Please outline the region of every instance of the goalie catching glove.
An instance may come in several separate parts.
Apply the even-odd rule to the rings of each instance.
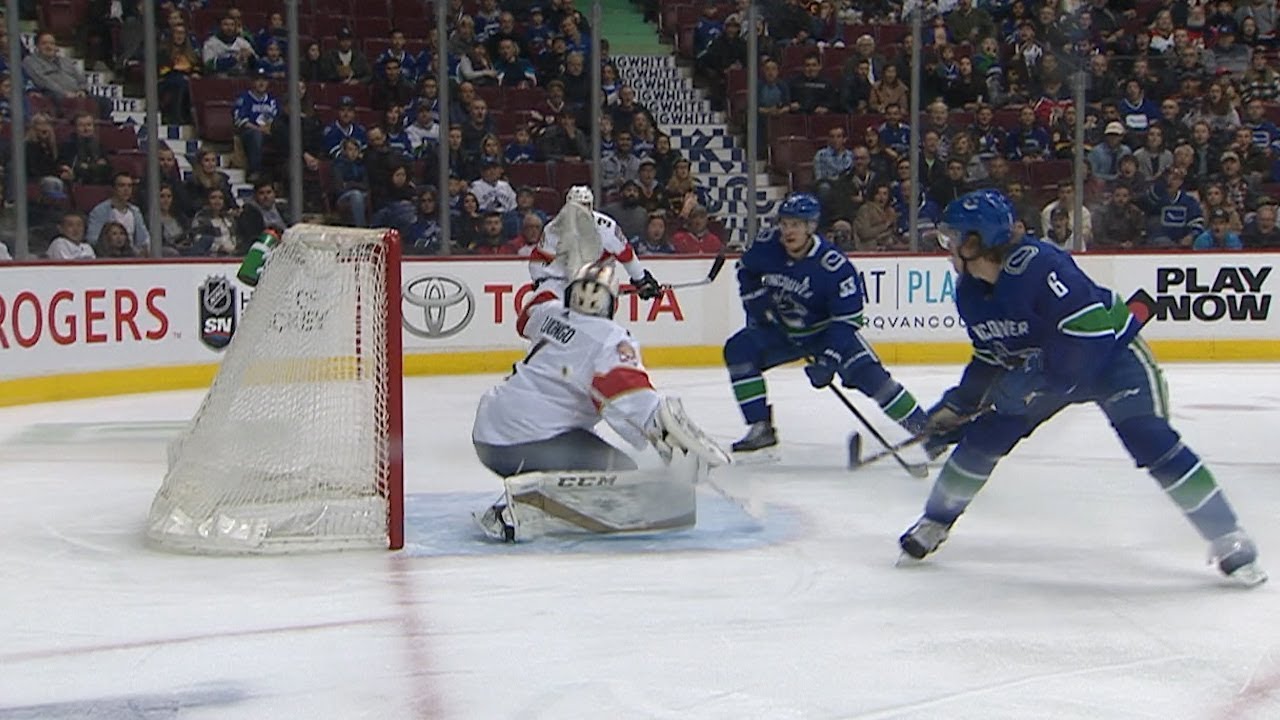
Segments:
[[[691,453],[701,459],[711,468],[722,466],[730,463],[730,456],[698,427],[687,415],[679,398],[663,397],[646,426],[645,434],[666,463],[670,463],[676,452],[683,454]]]

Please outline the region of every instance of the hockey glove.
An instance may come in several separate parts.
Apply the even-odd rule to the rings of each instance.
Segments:
[[[1028,411],[1029,406],[1035,398],[1048,384],[1039,362],[1029,360],[1022,368],[1008,371],[994,383],[991,393],[991,401],[997,413],[1007,415],[1025,415]]]
[[[830,385],[843,359],[835,350],[828,348],[815,358],[804,369],[812,386],[816,389],[821,389]]]
[[[638,279],[633,278],[631,282],[637,294],[640,298],[648,300],[657,298],[661,295],[662,289],[660,285],[653,276],[650,271],[645,270],[644,275]]]

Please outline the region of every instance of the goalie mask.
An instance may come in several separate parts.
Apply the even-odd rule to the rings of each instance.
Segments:
[[[578,185],[570,188],[566,195],[566,202],[580,205],[589,210],[593,210],[594,204],[594,196],[592,191],[588,186]]]
[[[620,282],[612,264],[590,263],[579,269],[566,289],[565,304],[569,309],[583,314],[611,319],[615,312],[620,286]]]

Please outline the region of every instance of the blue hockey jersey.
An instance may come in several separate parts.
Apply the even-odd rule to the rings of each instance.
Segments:
[[[280,109],[277,99],[269,93],[263,96],[257,96],[250,90],[240,95],[236,101],[233,112],[235,126],[239,128],[250,126],[261,126],[273,122],[280,113]]]
[[[1095,284],[1077,265],[1070,254],[1046,242],[1028,238],[1019,243],[1008,257],[994,285],[965,274],[956,286],[957,307],[973,345],[973,358],[958,389],[965,398],[956,404],[976,409],[987,386],[1000,370],[1015,370],[1034,357],[1041,363],[1050,392],[1066,393],[1079,386],[1087,386],[1116,350],[1128,344],[1142,327],[1116,292]]]
[[[738,271],[740,293],[745,306],[766,301],[780,326],[796,341],[820,340],[823,347],[846,348],[863,321],[863,298],[856,269],[839,249],[819,237],[808,255],[798,260],[790,258],[781,242],[780,229],[771,229],[763,232],[741,258]]]

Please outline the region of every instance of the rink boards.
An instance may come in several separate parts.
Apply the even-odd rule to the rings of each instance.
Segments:
[[[235,279],[235,261],[162,261],[141,263],[11,264],[0,266],[0,405],[135,392],[200,387],[209,383],[253,292]],[[1090,275],[1127,298],[1141,291],[1157,310],[1144,332],[1163,360],[1270,360],[1280,358],[1280,320],[1271,314],[1273,293],[1280,281],[1273,269],[1276,254],[1232,253],[1085,255],[1077,259]],[[523,354],[525,344],[515,333],[515,318],[530,294],[526,262],[518,260],[406,259],[402,271],[404,367],[406,374],[489,372],[504,369]],[[953,304],[955,277],[945,256],[853,256],[862,279],[867,325],[864,331],[886,363],[954,363],[968,359],[966,335]],[[626,295],[617,318],[633,330],[651,366],[691,366],[720,364],[722,341],[743,324],[732,262],[712,285],[669,291],[653,302]],[[705,277],[711,258],[645,259],[662,282],[685,282]]]

